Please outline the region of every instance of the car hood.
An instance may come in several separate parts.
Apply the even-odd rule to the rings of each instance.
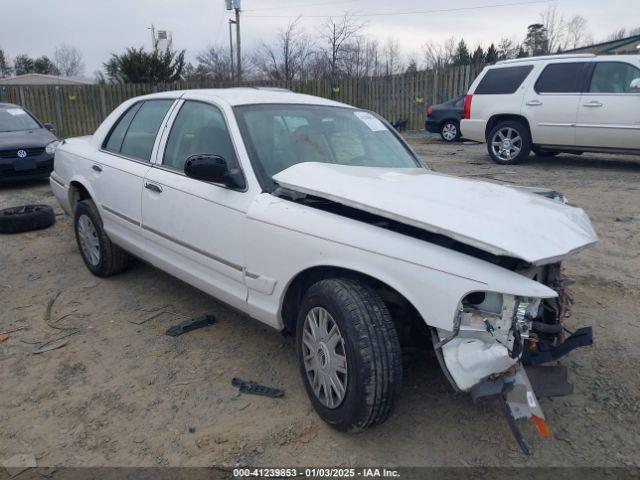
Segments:
[[[326,199],[435,233],[441,234],[496,255],[504,255],[521,259],[532,264],[543,264],[555,261],[598,240],[587,214],[582,210],[525,190],[479,181],[438,174],[422,168],[399,169],[349,166],[308,162],[295,165],[275,175],[274,180],[284,188]]]
[[[49,143],[57,139],[49,130],[43,128],[25,131],[9,132],[0,132],[0,150],[5,150],[25,148],[37,148],[46,146]]]

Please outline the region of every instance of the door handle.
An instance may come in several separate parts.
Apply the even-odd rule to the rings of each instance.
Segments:
[[[162,188],[158,185],[151,183],[145,183],[145,188],[157,193],[161,193],[162,192]]]
[[[542,102],[539,100],[529,100],[531,101],[527,101],[526,104],[528,106],[538,106],[542,105]]]
[[[94,164],[93,166],[92,164],[92,169],[97,172],[102,172],[102,168],[98,165]]]
[[[586,107],[602,107],[603,105],[602,103],[596,100],[595,100],[582,104]]]

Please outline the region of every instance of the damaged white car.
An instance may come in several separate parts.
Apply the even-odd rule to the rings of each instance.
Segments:
[[[452,387],[478,396],[498,394],[506,398],[510,420],[533,416],[542,432],[546,427],[536,397],[536,383],[522,366],[552,361],[577,346],[591,344],[590,329],[583,329],[564,339],[565,322],[571,301],[560,263],[568,255],[598,241],[585,211],[566,204],[560,194],[543,190],[509,187],[437,174],[424,168],[408,144],[378,115],[329,100],[272,89],[235,89],[168,92],[132,99],[118,106],[91,137],[67,139],[57,148],[51,186],[64,211],[73,216],[78,246],[87,267],[99,277],[124,271],[132,255],[150,263],[280,331],[296,335],[300,372],[312,404],[324,420],[342,431],[355,431],[387,420],[400,393],[403,347],[432,347]],[[568,389],[564,373],[537,372],[538,387],[553,395]],[[556,383],[538,381],[553,378]]]

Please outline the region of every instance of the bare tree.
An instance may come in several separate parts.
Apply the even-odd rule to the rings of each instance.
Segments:
[[[199,53],[196,57],[198,64],[192,76],[199,77],[205,77],[217,80],[228,80],[234,78],[234,72],[231,63],[230,55],[228,49],[221,46],[211,45],[206,49]]]
[[[442,44],[436,44],[432,42],[426,42],[423,46],[424,56],[427,67],[432,68],[442,68],[451,64],[455,54],[457,42],[456,42],[455,38],[451,37]]]
[[[403,68],[403,64],[398,40],[390,37],[386,42],[383,51],[383,58],[385,75],[391,75],[399,73]]]
[[[306,76],[306,68],[313,53],[313,45],[309,37],[301,31],[298,18],[288,24],[286,28],[279,31],[276,45],[270,45],[264,42],[260,44],[256,53],[253,57],[253,62],[258,70],[269,79],[280,81],[284,81],[288,84],[293,80],[299,78],[303,80]]]
[[[75,77],[83,75],[85,68],[82,53],[77,48],[62,43],[61,45],[57,46],[54,53],[54,62],[61,75],[65,77]]]
[[[355,22],[348,12],[338,20],[331,18],[327,19],[320,29],[319,35],[324,45],[323,52],[327,59],[329,68],[329,75],[331,80],[335,80],[339,75],[344,52],[349,42],[358,32],[364,28],[364,24]]]
[[[628,37],[640,34],[640,27],[636,27],[628,30],[628,32],[626,28],[622,28],[610,34],[607,38],[608,42],[609,41],[619,40]]]
[[[540,15],[540,19],[542,24],[546,30],[548,43],[548,52],[552,53],[562,49],[563,48],[567,27],[564,17],[558,10],[557,5],[553,5],[546,8]]]
[[[587,44],[592,43],[593,39],[592,35],[587,25],[587,20],[580,15],[576,15],[566,24],[566,36],[563,45],[563,50],[574,49]]]

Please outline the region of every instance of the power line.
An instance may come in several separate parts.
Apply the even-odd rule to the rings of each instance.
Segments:
[[[259,8],[253,9],[243,10],[243,12],[251,12],[269,10],[277,10],[293,8],[305,8],[309,7],[330,5],[337,4],[354,3],[362,0],[341,0],[337,1],[331,1],[311,4],[299,5],[301,4],[292,5],[285,5],[270,7]]]
[[[556,0],[532,0],[530,1],[516,2],[466,7],[443,9],[437,9],[417,11],[393,12],[359,13],[350,13],[349,15],[353,17],[364,17],[387,16],[409,15],[433,13],[438,13],[462,11],[515,6],[534,4],[550,3]],[[329,18],[338,16],[336,15],[308,15],[301,14],[297,15],[245,15],[245,18],[294,18],[298,17],[311,18]]]

